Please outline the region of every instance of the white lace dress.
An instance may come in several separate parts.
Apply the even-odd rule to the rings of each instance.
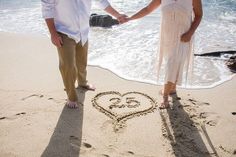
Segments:
[[[193,59],[192,41],[193,39],[189,42],[185,43],[180,41],[181,35],[188,31],[191,25],[192,21],[193,8],[192,4],[192,0],[162,0],[161,5],[161,9],[162,17],[161,21],[160,46],[159,54],[158,69],[158,79],[161,74],[165,75],[164,80],[165,85],[168,82],[176,83],[179,85],[181,85],[183,81],[183,77],[185,78],[184,80],[187,81],[188,72],[192,71]]]

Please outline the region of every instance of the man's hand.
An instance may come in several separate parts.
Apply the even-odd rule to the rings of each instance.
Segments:
[[[50,33],[51,35],[51,41],[55,46],[60,47],[61,47],[63,43],[62,40],[61,36],[57,33],[57,31],[55,27],[54,20],[53,18],[48,18],[50,19],[45,19],[47,25]]]
[[[189,42],[191,40],[193,33],[192,33],[189,31],[185,33],[181,36],[181,41],[184,42]]]
[[[58,47],[61,47],[63,43],[61,36],[56,32],[56,33],[51,34],[51,40],[54,45]]]

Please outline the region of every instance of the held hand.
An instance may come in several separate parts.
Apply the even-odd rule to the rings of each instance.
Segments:
[[[53,33],[52,35],[51,33],[51,40],[54,45],[58,47],[61,47],[63,43],[62,40],[61,36],[57,33]]]
[[[188,32],[184,33],[181,37],[181,41],[184,42],[189,42],[190,41],[192,37],[192,33],[191,32]]]
[[[125,21],[128,22],[132,20],[132,18],[130,17],[125,17]]]
[[[121,14],[117,19],[121,25],[122,24],[128,22],[128,16],[124,14]]]

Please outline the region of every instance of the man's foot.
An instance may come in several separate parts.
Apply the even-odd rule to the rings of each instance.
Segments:
[[[73,109],[78,108],[78,103],[77,102],[68,100],[66,103],[66,106],[69,108]]]
[[[171,91],[170,91],[169,95],[173,95],[177,94],[177,91],[175,90]],[[164,91],[162,89],[161,91],[160,89],[159,94],[163,96],[164,95]]]
[[[96,90],[95,86],[91,85],[92,84],[89,84],[85,85],[79,85],[79,87],[80,87],[87,90],[95,91]]]

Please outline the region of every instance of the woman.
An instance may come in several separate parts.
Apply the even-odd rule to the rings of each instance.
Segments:
[[[164,109],[169,107],[169,103],[168,98],[170,94],[176,93],[176,84],[181,85],[182,81],[182,76],[185,71],[187,77],[187,72],[191,64],[193,54],[192,47],[192,37],[195,31],[199,25],[202,17],[202,5],[201,0],[152,0],[152,2],[144,8],[129,18],[127,20],[132,20],[144,17],[160,6],[161,6],[162,20],[161,24],[160,43],[160,49],[158,69],[158,75],[162,64],[162,60],[164,59],[165,75],[165,82],[163,91],[161,92],[163,96],[163,101],[161,104],[160,109]]]

